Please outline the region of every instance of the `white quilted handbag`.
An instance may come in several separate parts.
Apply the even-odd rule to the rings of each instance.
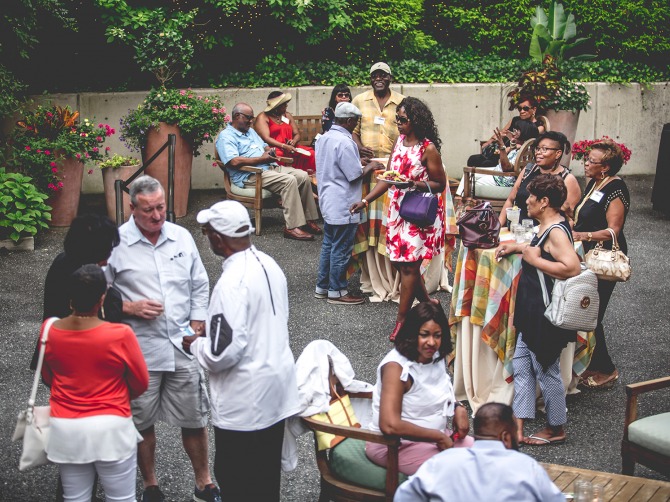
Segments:
[[[546,308],[544,315],[553,325],[562,329],[587,332],[595,330],[598,320],[599,300],[597,276],[581,262],[581,272],[576,276],[563,280],[555,279],[551,298],[549,297],[543,272],[537,269],[542,291],[544,304]],[[537,246],[541,246],[552,227],[558,227],[565,231],[572,242],[572,237],[563,226],[556,224],[548,228]]]
[[[546,310],[544,315],[553,325],[562,329],[587,332],[595,330],[598,321],[599,297],[597,286],[597,276],[581,262],[581,272],[576,276],[563,280],[555,279],[551,298],[549,298],[544,278],[544,274],[538,270]]]

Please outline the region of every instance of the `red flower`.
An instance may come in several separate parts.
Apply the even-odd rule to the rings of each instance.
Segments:
[[[25,150],[28,151],[32,150],[31,149],[31,147],[29,146],[25,146]]]
[[[51,167],[54,168],[55,168],[57,164],[55,163],[57,162],[52,161],[50,164]]]

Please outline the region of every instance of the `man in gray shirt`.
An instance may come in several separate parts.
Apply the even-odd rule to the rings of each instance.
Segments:
[[[349,293],[347,289],[346,271],[353,249],[355,232],[360,220],[360,214],[350,212],[349,208],[361,198],[363,177],[375,169],[384,168],[379,162],[372,162],[362,169],[358,148],[351,135],[361,116],[360,110],[349,102],[342,102],[336,106],[334,123],[330,130],[316,142],[316,168],[320,208],[325,223],[315,295],[319,299],[327,299],[328,303],[342,305],[352,305],[364,303],[364,298]]]

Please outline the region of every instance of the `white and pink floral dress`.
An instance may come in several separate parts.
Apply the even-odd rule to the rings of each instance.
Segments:
[[[426,259],[429,260],[438,255],[444,247],[445,237],[444,221],[445,217],[444,204],[442,194],[436,194],[438,198],[438,212],[434,223],[431,227],[422,228],[401,218],[399,213],[402,200],[409,189],[399,189],[393,186],[389,188],[389,206],[387,218],[387,228],[386,243],[389,259],[393,262],[414,262]],[[425,149],[432,143],[426,139],[421,143],[407,148],[402,144],[405,136],[401,135],[398,139],[391,160],[391,169],[399,172],[415,182],[429,180],[427,169],[421,162]]]

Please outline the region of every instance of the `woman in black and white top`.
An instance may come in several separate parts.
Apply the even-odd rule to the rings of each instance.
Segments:
[[[583,242],[585,253],[593,248],[598,241],[603,241],[603,246],[608,249],[612,249],[612,237],[609,228],[614,232],[621,250],[627,254],[627,243],[623,231],[625,220],[630,204],[630,196],[625,182],[617,175],[624,162],[624,156],[620,146],[610,139],[604,139],[593,144],[585,160],[585,176],[591,178],[585,190],[585,195],[576,207],[573,238]],[[590,365],[582,376],[581,384],[589,388],[603,388],[612,387],[618,378],[618,374],[607,349],[602,321],[616,282],[598,279],[598,288],[600,300],[598,323],[595,333],[596,343]]]

